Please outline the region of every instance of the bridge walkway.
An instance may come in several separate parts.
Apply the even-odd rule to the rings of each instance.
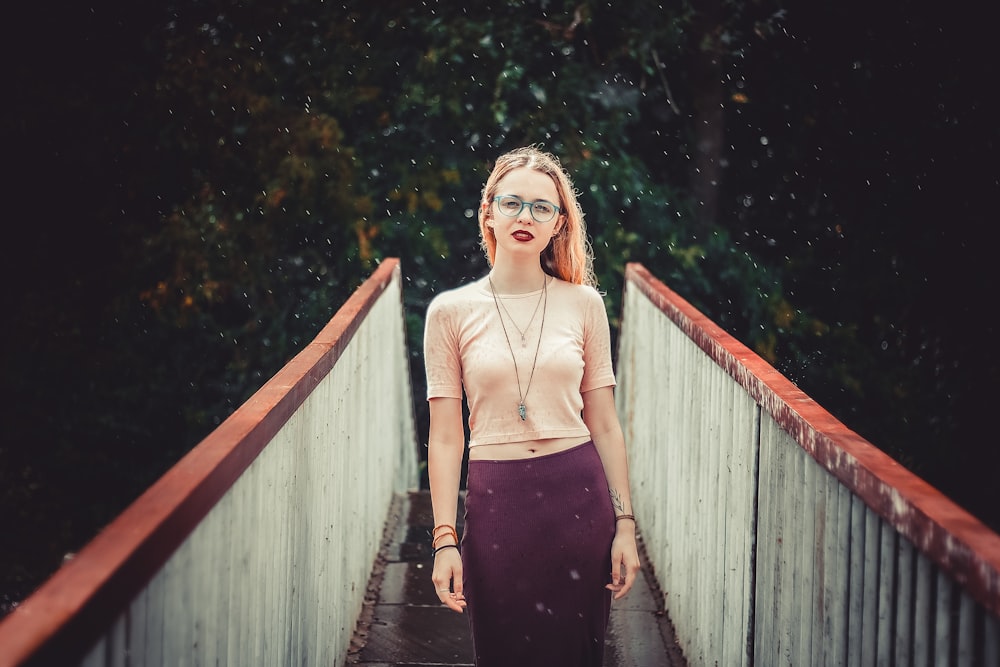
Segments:
[[[346,666],[361,665],[366,667],[469,666],[473,664],[468,624],[465,616],[454,613],[439,603],[430,578],[429,534],[433,526],[430,498],[428,491],[414,491],[394,499],[381,550],[374,567],[363,609],[345,662]],[[687,667],[675,640],[672,626],[664,611],[656,581],[645,564],[641,577],[627,597],[613,604],[605,654],[605,667]],[[459,518],[464,508],[459,507]]]

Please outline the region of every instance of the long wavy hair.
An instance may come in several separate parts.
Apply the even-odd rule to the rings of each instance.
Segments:
[[[572,283],[597,287],[597,282],[593,269],[593,252],[587,236],[583,213],[570,177],[557,158],[533,145],[513,149],[499,157],[483,189],[479,212],[480,244],[491,268],[494,262],[496,251],[496,237],[493,229],[486,224],[487,214],[493,204],[498,182],[515,169],[526,167],[548,175],[555,184],[559,197],[560,215],[564,220],[562,228],[552,239],[540,256],[542,269],[550,275]]]

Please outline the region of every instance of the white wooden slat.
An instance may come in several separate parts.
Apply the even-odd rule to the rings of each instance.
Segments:
[[[951,664],[950,650],[951,646],[951,638],[957,634],[953,625],[952,610],[954,599],[953,585],[950,579],[943,573],[938,570],[935,583],[936,587],[934,626],[934,655],[933,664],[938,666]]]
[[[726,519],[724,568],[726,575],[725,596],[723,601],[725,636],[720,664],[745,666],[750,664],[752,656],[748,651],[753,638],[750,634],[751,604],[753,598],[751,561],[752,539],[755,530],[754,500],[756,472],[756,439],[757,409],[744,392],[736,391],[737,385],[729,383],[729,401],[732,417],[727,437],[730,453],[725,462],[725,484],[728,494]]]
[[[775,568],[777,561],[777,547],[773,535],[776,513],[774,500],[770,490],[774,486],[773,443],[769,438],[763,437],[764,426],[762,417],[760,447],[758,525],[757,558],[756,566],[757,582],[755,600],[755,611],[754,664],[772,664],[775,659],[774,646],[770,639],[773,635],[776,615]]]
[[[836,665],[847,665],[847,630],[848,598],[845,593],[849,590],[850,539],[850,517],[851,493],[832,479],[830,510],[831,514],[829,535],[831,540],[826,546],[827,560],[826,567],[829,573],[826,578],[825,598],[830,630],[826,639],[825,664]]]
[[[824,510],[817,492],[824,474],[810,457],[800,449],[803,469],[801,492],[803,500],[803,517],[800,564],[801,574],[799,585],[800,614],[798,644],[799,665],[811,664],[813,658],[812,645],[813,633],[821,634],[821,630],[815,629],[816,621],[822,617],[818,607],[821,603],[821,596],[818,589],[821,587],[822,573],[817,571],[817,550],[822,548],[822,534],[816,532],[822,530],[822,519],[816,515]]]
[[[908,540],[900,539],[897,548],[897,592],[896,641],[894,658],[895,664],[910,665],[913,659],[914,609],[914,601],[915,553],[912,545]]]
[[[975,656],[975,632],[976,604],[969,596],[960,596],[958,621],[959,627],[956,660],[956,667],[973,667]]]
[[[916,560],[916,566],[914,624],[913,661],[914,667],[930,667],[932,658],[932,633],[933,605],[932,601],[934,577],[933,567],[928,559],[919,553]]]
[[[897,565],[896,548],[898,537],[895,531],[885,523],[880,522],[880,557],[878,577],[879,593],[878,609],[879,613],[876,664],[881,665],[890,664],[895,636],[896,608],[893,606]]]
[[[816,443],[797,439],[777,426],[769,410],[755,404],[742,385],[703,353],[697,344],[631,282],[626,283],[623,326],[619,352],[618,408],[627,437],[636,503],[647,515],[642,535],[666,595],[666,604],[689,664],[743,664],[743,655],[754,664],[910,664],[923,647],[964,646],[965,626],[953,621],[942,637],[930,639],[935,596],[913,546],[807,453]],[[973,632],[971,655],[986,655],[989,633]],[[747,575],[741,586],[729,582],[742,559]],[[751,507],[757,492],[757,515],[740,516],[738,507]],[[748,452],[757,465],[739,466],[738,452]],[[968,609],[967,594],[956,591],[959,609]],[[830,458],[829,443],[822,443],[815,455]],[[834,464],[843,465],[842,453],[832,452]],[[921,599],[931,606],[927,612],[916,611]],[[778,405],[776,415],[796,407]]]
[[[837,641],[834,637],[834,605],[837,595],[835,580],[839,558],[836,550],[837,508],[837,486],[828,474],[818,483],[815,495],[817,512],[816,597],[815,609],[817,615],[816,624],[811,639],[810,654],[815,660],[825,664],[834,664]]]
[[[983,665],[987,667],[1000,667],[1000,618],[991,615],[987,615],[984,620],[983,639]]]
[[[702,430],[704,447],[704,496],[702,502],[712,520],[706,527],[706,544],[709,551],[702,556],[708,559],[706,563],[707,585],[703,590],[709,594],[703,597],[701,603],[705,620],[705,644],[708,648],[708,654],[718,656],[724,653],[721,646],[724,633],[724,612],[721,605],[712,605],[710,600],[724,600],[725,573],[723,551],[726,510],[726,496],[720,483],[720,472],[723,447],[727,444],[720,438],[721,426],[720,408],[724,406],[719,389],[720,371],[714,364],[706,364],[705,406],[713,406],[700,412],[704,417]]]
[[[855,639],[847,644],[848,665],[875,665],[875,639],[878,625],[875,621],[878,613],[877,607],[870,604],[865,594],[868,589],[865,585],[867,579],[878,577],[878,562],[876,546],[878,542],[878,522],[871,526],[868,521],[869,515],[865,510],[865,504],[856,496],[851,494],[850,520],[851,524],[850,539],[850,562],[848,599],[847,636]]]
[[[788,496],[788,490],[794,483],[795,474],[793,453],[784,446],[779,429],[770,419],[765,419],[762,426],[762,436],[774,444],[768,464],[774,467],[772,482],[767,492],[773,499],[774,515],[770,535],[775,548],[774,571],[772,584],[775,601],[775,622],[770,639],[773,644],[774,665],[790,665],[793,657],[794,646],[792,638],[797,618],[793,609],[795,594],[795,579],[794,538],[797,517]]]
[[[381,526],[393,494],[416,483],[416,454],[411,441],[401,442],[399,436],[414,433],[409,395],[409,374],[403,332],[398,274],[371,309],[338,362],[264,450],[181,545],[82,664],[336,664],[343,660],[381,535]],[[378,406],[378,419],[373,419],[372,406]]]

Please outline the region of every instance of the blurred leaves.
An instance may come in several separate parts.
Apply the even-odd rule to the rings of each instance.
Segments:
[[[31,174],[73,159],[83,183],[70,199],[86,204],[95,223],[67,237],[101,239],[98,262],[77,258],[76,247],[56,256],[46,243],[18,243],[67,268],[51,286],[16,289],[16,312],[32,312],[7,364],[12,378],[29,378],[11,441],[39,442],[45,464],[25,448],[0,447],[5,508],[18,508],[17,528],[64,512],[71,499],[103,480],[102,497],[37,560],[53,566],[68,545],[77,545],[224,418],[309,341],[357,285],[387,256],[402,257],[415,410],[423,442],[426,425],[421,347],[424,308],[433,295],[485,273],[474,210],[493,158],[512,147],[535,142],[560,156],[578,188],[612,325],[619,326],[624,265],[638,261],[842,419],[917,471],[929,472],[943,459],[957,419],[946,407],[960,401],[944,335],[919,317],[920,290],[897,275],[915,261],[881,230],[883,211],[851,206],[855,159],[828,160],[837,147],[861,145],[846,121],[849,102],[821,97],[815,73],[792,68],[818,52],[808,39],[798,39],[780,2],[725,1],[715,16],[694,0],[669,7],[555,0],[502,3],[483,11],[457,3],[342,3],[175,0],[164,7],[97,12],[62,37],[95,62],[73,62],[75,77],[60,78],[37,122],[30,119],[26,95],[8,105],[5,131],[20,132]],[[707,227],[696,220],[703,204],[690,195],[698,133],[691,114],[697,91],[690,64],[707,50],[721,61],[726,138],[716,223]],[[846,68],[829,67],[830,88],[863,86]],[[65,97],[80,128],[64,128],[53,108]],[[17,65],[18,88],[38,94],[41,84]],[[90,482],[79,488],[65,483],[68,470],[85,471]],[[94,54],[107,36],[126,53]],[[856,268],[864,252],[892,258]],[[34,581],[12,564],[18,591]],[[76,277],[98,263],[101,281]],[[48,420],[52,404],[66,413]],[[67,203],[63,218],[80,217]]]

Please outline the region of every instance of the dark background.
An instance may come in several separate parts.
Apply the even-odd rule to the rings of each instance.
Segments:
[[[994,254],[1000,189],[993,10],[906,2],[812,4],[765,2],[680,4],[669,21],[654,4],[516,3],[449,8],[437,5],[207,2],[189,0],[155,8],[127,2],[14,8],[4,26],[5,88],[0,119],[5,158],[3,313],[4,436],[0,445],[0,600],[5,610],[28,593],[300,349],[382,257],[402,257],[418,420],[425,426],[419,346],[423,309],[429,296],[486,270],[466,209],[474,205],[492,157],[517,144],[540,141],[563,157],[580,189],[613,322],[617,315],[623,262],[637,260],[764,357],[847,424],[996,529],[1000,521],[991,415],[996,401]],[[704,43],[716,44],[719,67],[705,75]],[[692,163],[718,168],[715,186]]]

